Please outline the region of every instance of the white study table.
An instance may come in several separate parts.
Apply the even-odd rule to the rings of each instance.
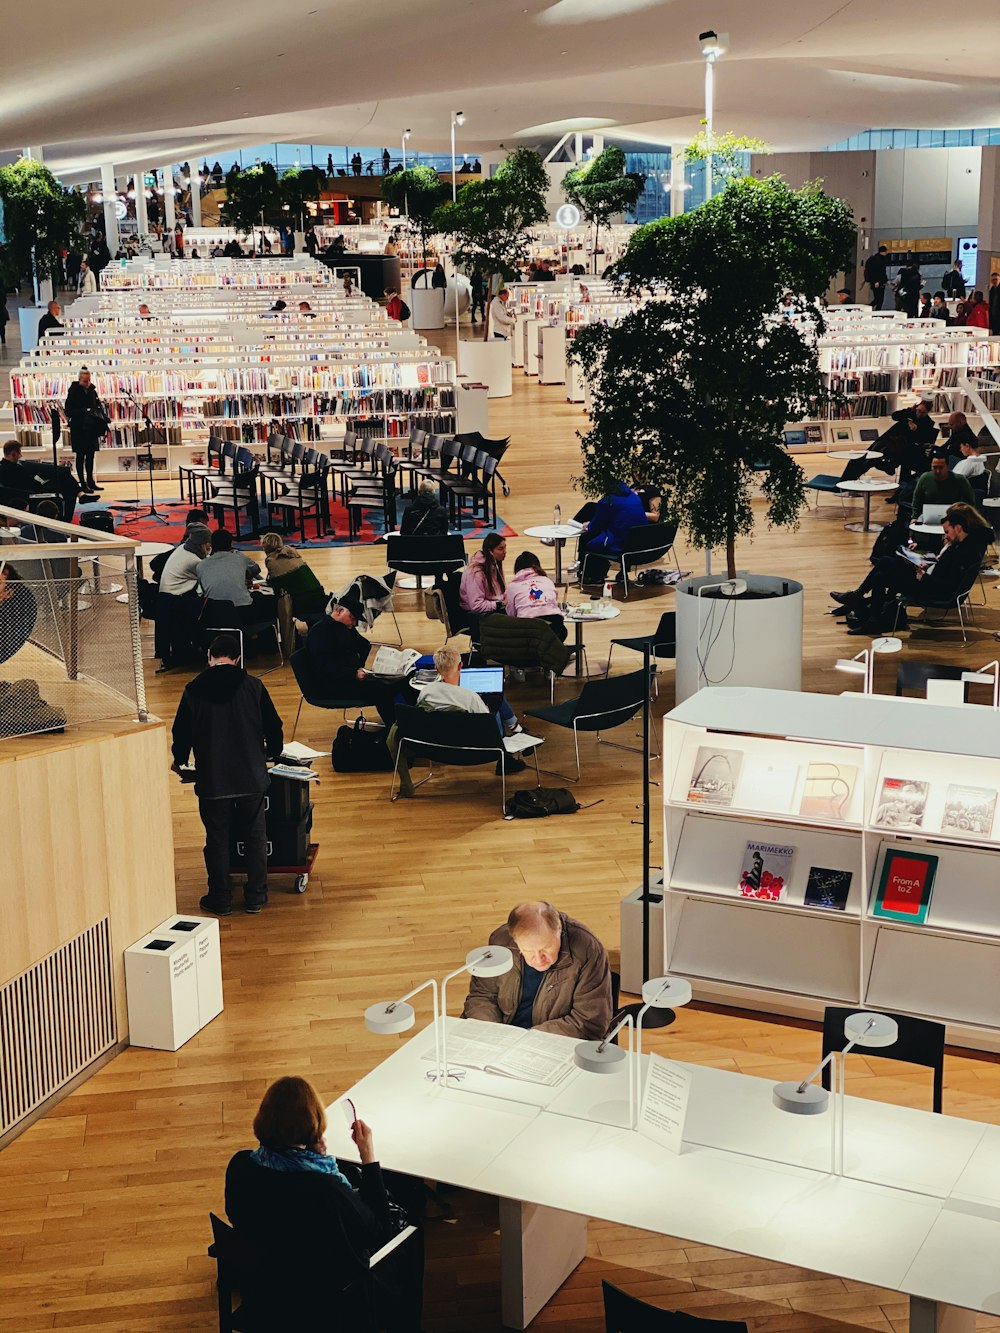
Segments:
[[[379,1157],[386,1168],[429,1177],[500,1197],[503,1322],[523,1329],[581,1260],[586,1248],[586,1218],[598,1218],[890,1289],[911,1296],[911,1333],[974,1328],[973,1309],[1000,1314],[1000,1127],[847,1096],[844,1176],[829,1174],[833,1116],[793,1117],[772,1106],[773,1080],[686,1064],[694,1082],[680,1155],[627,1128],[627,1075],[590,1075],[576,1069],[554,1090],[469,1071],[458,1087],[440,1088],[426,1077],[434,1034],[426,1028],[348,1091],[360,1116],[372,1125]],[[344,1118],[335,1106],[329,1116],[332,1152],[357,1159]]]

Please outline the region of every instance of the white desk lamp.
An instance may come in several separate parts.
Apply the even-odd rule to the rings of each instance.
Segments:
[[[610,1044],[618,1033],[626,1026],[634,1030],[634,1021],[631,1013],[625,1013],[603,1039],[579,1042],[574,1049],[574,1061],[577,1067],[589,1073],[600,1074],[612,1074],[618,1072],[621,1064],[629,1059],[629,1053],[622,1047]],[[628,1129],[635,1129],[635,1086],[634,1071],[630,1067],[628,1071]],[[630,1037],[630,1048],[634,1043],[634,1032]]]
[[[864,676],[862,694],[873,695],[874,675],[874,661],[875,655],[895,653],[902,650],[902,642],[898,637],[884,636],[873,639],[871,647],[860,652],[850,659],[836,659],[835,669],[845,672]]]
[[[987,684],[992,685],[992,707],[996,709],[1000,708],[1000,661],[995,660],[974,671],[964,671],[961,676],[962,683]]]
[[[831,1051],[801,1083],[786,1082],[775,1085],[773,1092],[773,1104],[784,1112],[800,1115],[823,1114],[828,1108],[831,1094],[811,1081],[832,1061],[832,1087],[840,1107],[839,1115],[834,1115],[832,1125],[832,1151],[834,1173],[843,1174],[845,1074],[846,1055],[853,1047],[880,1048],[893,1045],[898,1037],[898,1025],[896,1020],[886,1015],[863,1011],[848,1015],[844,1024],[844,1034],[848,1040],[842,1050]]]
[[[439,1015],[440,1011],[438,982],[432,978],[415,987],[398,1000],[373,1004],[365,1010],[365,1024],[368,1030],[379,1035],[397,1035],[413,1027],[415,1022],[415,1011],[408,1001],[424,989],[430,988],[432,992],[436,1071],[440,1076],[441,1064]]]
[[[471,950],[467,955],[465,963],[441,980],[441,1013],[443,1021],[441,1025],[441,1061],[438,1072],[439,1078],[443,1075],[443,1081],[446,1086],[449,1075],[447,1063],[447,985],[449,981],[466,972],[472,976],[489,978],[502,976],[513,968],[513,955],[510,949],[504,946],[490,945]]]

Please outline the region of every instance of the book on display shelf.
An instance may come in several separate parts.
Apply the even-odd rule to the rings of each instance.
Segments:
[[[858,774],[858,766],[828,761],[809,762],[806,774],[799,809],[799,817],[819,821],[843,821],[848,818]]]
[[[998,794],[995,789],[981,788],[952,784],[947,788],[940,832],[953,832],[985,838],[991,837]]]
[[[842,911],[846,909],[852,877],[852,871],[810,866],[804,897],[804,905],[820,909]]]
[[[689,803],[727,808],[732,805],[743,760],[743,752],[712,747],[699,747],[690,781],[687,799]]]
[[[900,849],[888,848],[885,853],[881,877],[872,909],[873,916],[915,925],[924,924],[928,913],[938,861],[938,856]]]
[[[917,830],[923,827],[923,820],[926,808],[929,785],[926,781],[887,777],[883,781],[873,821],[876,826],[887,828]]]
[[[792,801],[799,773],[799,764],[778,762],[751,756],[747,761],[743,774],[744,790],[750,794],[749,804],[755,809],[779,813],[789,813],[792,807]]]
[[[741,897],[776,902],[785,897],[792,863],[796,849],[792,846],[753,841],[746,844],[738,886]]]

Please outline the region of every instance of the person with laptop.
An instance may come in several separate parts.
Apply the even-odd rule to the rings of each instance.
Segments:
[[[417,705],[421,710],[488,714],[491,710],[483,697],[501,698],[495,715],[501,737],[524,733],[509,703],[503,697],[503,667],[463,669],[461,655],[454,649],[445,647],[436,652],[433,659],[438,679],[420,688]],[[408,797],[414,794],[405,754],[400,754],[398,766],[401,796]],[[506,760],[507,773],[524,771],[526,763],[513,753]],[[399,744],[396,728],[392,727],[386,741],[394,757]]]
[[[880,557],[856,590],[830,593],[832,598],[847,609],[848,633],[855,635],[872,635],[888,630],[909,628],[906,616],[895,607],[896,594],[904,594],[918,604],[925,602],[945,602],[957,596],[964,586],[971,586],[970,575],[979,568],[993,531],[972,504],[960,502],[949,506],[943,521],[943,545],[939,556],[921,555],[901,549],[894,554]]]
[[[940,522],[949,506],[960,502],[973,506],[975,499],[971,484],[966,476],[951,473],[947,452],[938,449],[931,458],[930,469],[919,477],[913,492],[912,511],[914,520],[920,522]],[[937,514],[926,514],[928,507],[937,509]]]

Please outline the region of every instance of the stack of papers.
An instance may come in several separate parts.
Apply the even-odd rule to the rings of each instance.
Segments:
[[[449,1026],[447,1049],[448,1065],[467,1067],[502,1076],[554,1087],[565,1080],[573,1068],[573,1044],[561,1035],[468,1019],[457,1036],[453,1026]],[[432,1049],[424,1058],[432,1062],[436,1058]]]
[[[544,738],[533,736],[525,732],[521,732],[514,735],[505,737],[503,742],[505,750],[510,754],[516,755],[526,750],[544,744]]]
[[[323,757],[324,753],[315,750],[299,742],[290,741],[284,745],[280,758],[280,762],[287,762],[297,765],[308,765],[312,760]]]

